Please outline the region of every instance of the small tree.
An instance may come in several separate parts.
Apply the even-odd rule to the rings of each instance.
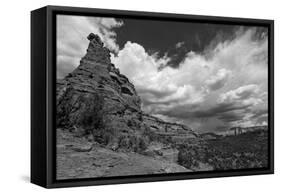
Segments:
[[[82,97],[81,102],[81,103],[84,108],[84,110],[80,115],[78,119],[77,124],[83,128],[85,130],[86,134],[92,134],[94,137],[98,135],[103,131],[105,127],[104,120],[104,113],[103,108],[104,104],[104,100],[102,96],[98,94],[95,95],[87,97]]]

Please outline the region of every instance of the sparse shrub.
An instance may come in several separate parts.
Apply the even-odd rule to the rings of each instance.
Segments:
[[[191,146],[186,145],[182,145],[179,149],[178,158],[178,163],[183,166],[189,169],[196,168],[194,167],[198,167],[199,163],[198,162],[198,155],[196,149]]]
[[[129,149],[130,147],[130,140],[128,136],[122,135],[124,136],[120,136],[118,142],[119,148],[125,149]]]
[[[173,144],[173,140],[171,136],[168,136],[164,138],[163,143],[166,144],[172,145]]]
[[[71,101],[72,95],[73,97],[72,87],[68,87],[61,97],[58,99],[57,100],[57,110],[56,121],[57,127],[63,128],[67,128],[71,127],[71,122],[69,118],[69,114],[73,108],[71,104],[70,104],[66,102]]]
[[[79,126],[83,127],[87,132],[88,133],[89,132],[93,133],[94,131],[99,129],[104,128],[104,118],[103,107],[104,101],[102,97],[99,95],[98,94],[88,97],[81,97],[79,100],[83,107],[84,105],[84,111],[80,114],[77,122]]]
[[[139,130],[141,129],[141,122],[140,122],[137,120],[132,119],[127,121],[127,126],[132,129]]]
[[[179,153],[178,156],[178,163],[183,166],[187,168],[194,168],[199,167],[198,163],[204,163],[212,166],[214,170],[244,169],[247,168],[257,168],[266,167],[268,164],[266,159],[267,157],[267,138],[266,134],[262,136],[258,136],[255,132],[250,134],[244,134],[237,136],[233,136],[222,138],[215,140],[210,140],[204,143],[197,142],[196,144],[186,144],[178,146]]]
[[[80,126],[85,130],[85,135],[89,135],[90,134],[92,135],[94,140],[99,143],[105,145],[109,144],[114,138],[115,134],[115,130],[111,128],[106,126],[106,119],[105,114],[103,108],[104,104],[104,100],[102,96],[97,94],[92,96],[87,97],[83,97],[79,100],[83,107],[84,105],[84,110],[79,116],[77,123]]]
[[[138,153],[142,153],[146,148],[147,150],[148,143],[146,139],[142,137],[133,135],[127,135],[129,136],[123,135],[125,136],[120,136],[119,139],[118,144],[119,148],[127,150],[130,150]]]
[[[147,150],[148,144],[145,140],[144,138],[139,138],[139,144],[138,142],[139,146],[138,146],[140,151],[144,151],[146,148]]]
[[[158,135],[154,132],[149,129],[151,128],[146,125],[144,125],[143,137],[144,136],[146,136],[148,138],[149,142],[158,141],[160,141],[160,139],[159,135]]]

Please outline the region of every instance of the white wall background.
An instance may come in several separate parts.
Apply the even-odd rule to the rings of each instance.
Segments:
[[[280,52],[281,16],[279,1],[275,0],[257,0],[253,1],[239,0],[228,1],[224,0],[195,0],[191,1],[185,0],[170,0],[165,1],[161,0],[141,0],[137,1],[123,0],[101,0],[97,1],[91,0],[70,1],[64,0],[57,1],[53,0],[7,0],[1,2],[0,21],[0,46],[1,50],[0,65],[0,135],[0,193],[98,193],[159,193],[163,194],[168,193],[225,193],[229,194],[252,193],[277,193],[281,191],[280,186],[281,174],[280,131],[281,123],[279,118],[281,114],[281,105],[279,100],[281,97],[281,92],[278,85],[281,81],[280,55],[277,54]],[[30,11],[49,4],[50,5],[58,5],[88,7],[163,12],[240,17],[275,19],[275,25],[275,130],[275,175],[266,175],[242,177],[222,178],[148,183],[75,188],[48,190],[36,186],[29,183],[30,160],[30,57]]]

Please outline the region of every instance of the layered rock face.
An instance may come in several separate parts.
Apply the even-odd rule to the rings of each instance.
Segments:
[[[140,107],[141,101],[133,85],[126,76],[122,75],[110,60],[110,52],[103,44],[100,38],[96,34],[91,34],[87,37],[90,42],[85,56],[81,59],[80,64],[76,69],[62,80],[57,80],[57,128],[72,128],[86,132],[89,128],[99,130],[103,133],[110,132],[110,137],[105,144],[116,143],[122,147],[133,148],[132,141],[138,144],[146,144],[155,138],[161,140],[171,140],[179,141],[180,139],[193,138],[197,137],[197,134],[187,127],[179,124],[165,122],[159,119],[143,113]],[[101,130],[108,129],[106,132]],[[86,116],[88,120],[84,121]]]

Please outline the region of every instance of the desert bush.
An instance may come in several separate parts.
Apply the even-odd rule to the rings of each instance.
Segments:
[[[141,122],[137,120],[133,119],[129,119],[131,120],[127,120],[127,126],[132,129],[136,130],[140,130],[141,128]]]
[[[157,141],[159,142],[161,141],[161,137],[155,133],[156,132],[151,131],[150,127],[149,127],[146,125],[144,125],[143,136],[148,138],[149,142]]]
[[[126,150],[130,148],[130,138],[128,136],[124,135],[123,135],[121,136],[120,136],[118,140],[118,144],[119,148],[125,149]]]
[[[196,163],[204,163],[212,166],[214,170],[221,170],[253,168],[257,168],[266,167],[268,164],[266,159],[268,154],[267,151],[267,135],[259,136],[253,133],[251,134],[245,134],[238,136],[233,137],[233,136],[209,141],[204,143],[197,142],[196,144],[185,144],[178,147],[179,152],[178,157],[178,163],[188,168],[196,168]]]
[[[138,141],[138,147],[137,151],[140,151],[141,152],[147,149],[148,145],[148,143],[145,138],[140,137]]]
[[[131,136],[130,141],[131,147],[134,152],[141,153],[147,148],[147,143],[143,137],[133,136]]]
[[[129,150],[139,153],[141,153],[145,150],[146,150],[148,146],[148,142],[145,137],[138,136],[134,135],[122,135],[124,136],[120,136],[118,142],[118,147],[122,149]]]
[[[179,149],[178,158],[178,163],[183,166],[189,169],[191,169],[197,167],[198,167],[199,163],[198,164],[199,158],[197,157],[199,157],[198,153],[194,147],[186,145],[182,145]]]
[[[80,102],[84,108],[83,110],[84,110],[79,116],[78,121],[77,119],[77,124],[85,130],[85,135],[87,135],[91,134],[93,137],[94,141],[98,142],[98,143],[106,145],[113,141],[115,134],[115,130],[110,127],[109,128],[106,124],[106,117],[105,113],[103,109],[104,104],[104,100],[102,96],[97,94],[92,96],[86,97],[81,97]]]
[[[83,112],[80,114],[77,122],[79,126],[83,127],[88,132],[93,132],[93,130],[97,129],[104,128],[104,120],[103,122],[104,116],[103,109],[104,99],[99,95],[97,94],[92,96],[86,97],[81,97],[79,100],[83,107]]]
[[[71,122],[69,118],[69,115],[72,110],[73,106],[67,102],[71,101],[71,99],[73,96],[72,87],[68,87],[61,97],[58,99],[57,100],[57,106],[56,123],[57,127],[64,128],[68,128],[71,126]]]

